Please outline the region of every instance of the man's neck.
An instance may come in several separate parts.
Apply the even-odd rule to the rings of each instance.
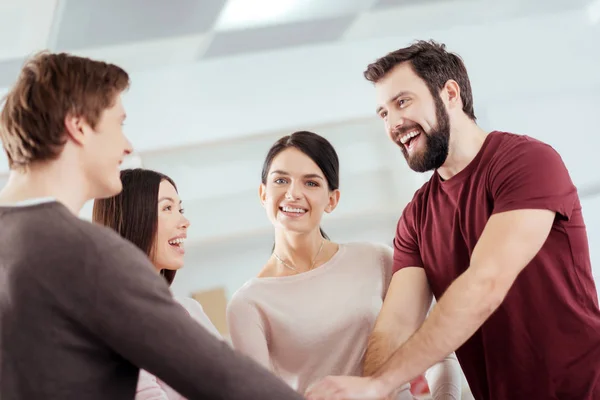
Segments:
[[[448,180],[466,168],[469,164],[477,155],[481,149],[484,143],[488,133],[483,130],[472,121],[469,120],[453,129],[450,136],[449,153],[445,163],[436,171],[444,180]]]
[[[0,192],[0,204],[12,204],[35,199],[47,198],[51,198],[65,205],[73,214],[78,215],[87,199],[85,195],[84,183],[76,168],[72,168],[69,172],[57,165],[39,165],[28,168],[27,171],[11,171],[7,184]]]

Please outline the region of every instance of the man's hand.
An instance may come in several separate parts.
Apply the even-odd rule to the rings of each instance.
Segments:
[[[370,377],[336,376],[329,376],[314,384],[306,391],[305,396],[307,400],[381,400],[387,398],[392,392],[387,390],[381,382]]]

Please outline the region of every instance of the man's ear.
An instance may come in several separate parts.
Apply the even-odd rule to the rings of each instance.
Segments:
[[[457,108],[462,109],[463,106],[462,101],[460,94],[461,94],[460,87],[455,80],[450,79],[446,83],[443,88],[446,99],[448,103],[449,108]]]
[[[66,132],[69,138],[79,145],[83,145],[85,140],[84,127],[86,124],[82,117],[75,117],[70,115],[66,115],[64,123]]]

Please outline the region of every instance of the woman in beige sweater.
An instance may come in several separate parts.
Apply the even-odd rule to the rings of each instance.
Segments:
[[[275,230],[275,244],[271,256],[256,278],[250,280],[234,294],[227,310],[227,318],[233,346],[271,370],[301,394],[313,383],[328,375],[360,375],[368,339],[382,305],[392,274],[392,249],[384,245],[368,243],[339,244],[330,240],[320,228],[323,213],[332,213],[340,200],[339,181],[339,161],[334,148],[325,138],[310,132],[296,132],[277,141],[270,150],[263,166],[260,199]],[[435,399],[460,399],[461,378],[457,360],[453,355],[431,369],[428,379]],[[407,386],[397,394],[397,399],[413,399]]]

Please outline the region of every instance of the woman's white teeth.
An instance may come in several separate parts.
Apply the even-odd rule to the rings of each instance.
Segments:
[[[406,144],[411,138],[416,137],[420,133],[418,130],[414,130],[402,136],[400,140],[402,144]]]
[[[184,243],[184,239],[182,238],[179,238],[171,240],[168,243],[172,245],[179,245]]]
[[[300,208],[296,208],[288,207],[285,206],[281,209],[285,212],[301,213],[305,213],[307,211],[305,210]]]

